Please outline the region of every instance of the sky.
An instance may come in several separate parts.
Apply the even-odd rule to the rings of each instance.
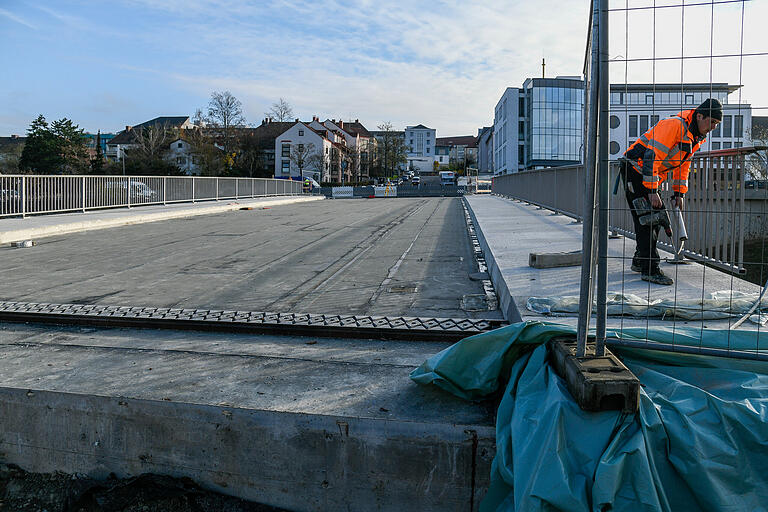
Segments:
[[[0,0],[0,70],[0,136],[24,135],[32,120],[42,113],[49,121],[67,116],[88,132],[115,132],[161,115],[193,115],[197,108],[205,109],[212,92],[228,90],[240,100],[248,123],[259,124],[273,103],[282,97],[292,105],[297,118],[359,119],[370,131],[386,121],[399,129],[420,123],[437,130],[437,136],[476,135],[479,127],[492,125],[494,108],[506,87],[521,87],[526,78],[542,76],[541,59],[546,58],[546,77],[582,74],[589,17],[588,0],[430,1],[346,0],[164,0],[54,1]],[[745,85],[730,101],[750,102],[754,107],[768,107],[768,55],[768,39],[761,36],[768,14],[768,0],[739,0],[710,4],[711,0],[685,0],[687,8],[673,7],[684,0],[610,0],[610,74],[612,83],[717,82]]]

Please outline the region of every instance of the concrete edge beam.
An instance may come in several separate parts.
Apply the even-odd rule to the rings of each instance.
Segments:
[[[5,463],[18,464],[24,471],[82,473],[101,480],[114,472],[119,478],[151,473],[190,477],[208,489],[300,512],[322,510],[441,511],[476,511],[489,483],[491,463],[495,453],[495,429],[490,426],[439,424],[355,417],[342,417],[234,408],[219,406],[0,387],[0,455]]]
[[[555,338],[548,343],[551,363],[557,374],[566,381],[566,385],[581,409],[588,411],[620,410],[625,413],[635,413],[638,409],[640,383],[636,376],[614,355],[606,347],[604,357],[594,357],[594,344],[587,344],[586,357],[576,357],[576,336],[564,336]]]
[[[47,226],[17,229],[0,232],[0,244],[40,238],[115,227],[203,215],[207,215],[239,210],[245,206],[258,207],[267,207],[304,202],[324,200],[322,196],[303,197],[299,196],[293,196],[282,199],[233,204],[198,205],[173,211],[146,213],[135,213],[138,208],[126,212],[124,216],[107,219],[78,220]],[[24,218],[19,220],[24,223]]]
[[[500,268],[487,242],[482,230],[482,226],[478,221],[470,201],[466,201],[467,207],[473,223],[477,237],[484,254],[491,280],[499,299],[500,309],[504,317],[508,322],[513,323],[522,322],[522,317],[503,276]]]

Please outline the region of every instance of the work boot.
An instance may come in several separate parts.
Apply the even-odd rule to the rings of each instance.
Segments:
[[[634,272],[642,273],[642,267],[637,263],[636,263],[633,261],[630,268]]]
[[[664,274],[660,268],[654,268],[656,269],[651,269],[651,271],[647,273],[642,273],[641,278],[643,281],[647,281],[655,284],[664,285],[672,285],[673,281],[671,278]]]

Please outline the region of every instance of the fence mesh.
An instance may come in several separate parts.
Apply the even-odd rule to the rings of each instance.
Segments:
[[[766,107],[749,101],[748,92],[758,100],[768,56],[761,32],[759,11],[751,0],[697,1],[627,0],[593,1],[585,54],[585,94],[584,165],[530,170],[495,178],[492,191],[581,220],[588,232],[583,245],[582,296],[533,297],[527,306],[543,313],[589,318],[595,304],[605,302],[607,329],[636,344],[638,331],[662,328],[670,333],[667,344],[671,350],[701,349],[708,330],[725,329],[718,343],[721,354],[763,358],[768,301],[763,294],[767,276],[766,253],[768,191],[765,147],[768,136],[760,118]],[[645,134],[653,135],[656,124],[694,109],[710,97],[722,102],[722,120],[690,159],[690,171],[682,215],[688,238],[682,241],[672,202],[672,168],[658,189],[670,218],[671,237],[661,228],[659,237],[660,268],[674,283],[668,286],[645,281],[633,266],[638,235],[625,194],[625,180],[619,180],[622,155]],[[605,292],[596,287],[599,237],[610,235],[602,260],[608,277]],[[594,205],[590,197],[591,176],[597,176],[601,165],[609,164],[609,177],[596,183]],[[609,230],[599,230],[601,210],[607,215]],[[607,52],[599,49],[600,34],[608,38]],[[753,333],[748,337],[731,335],[736,331]],[[591,302],[585,292],[597,293]],[[601,122],[609,127],[599,134]],[[599,199],[608,190],[608,201]],[[689,333],[699,332],[694,341]]]

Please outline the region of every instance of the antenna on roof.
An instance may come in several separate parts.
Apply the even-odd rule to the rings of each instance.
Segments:
[[[542,69],[542,78],[545,78],[545,60],[546,59],[542,58],[542,65],[541,63]]]

